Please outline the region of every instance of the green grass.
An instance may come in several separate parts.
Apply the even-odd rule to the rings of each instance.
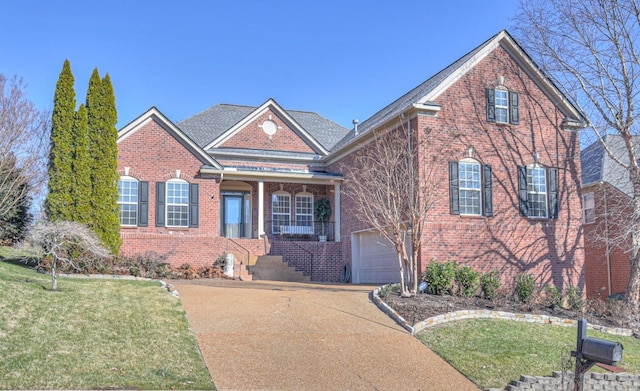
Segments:
[[[200,355],[194,337],[190,332],[184,311],[179,301],[167,293],[158,283],[148,282],[60,278],[58,282],[59,291],[50,291],[51,281],[50,276],[40,274],[21,266],[0,261],[0,389],[175,389],[215,389]],[[12,258],[7,249],[0,248],[0,257]]]
[[[510,381],[519,379],[521,375],[542,376],[550,376],[553,371],[569,370],[573,371],[575,362],[570,356],[570,352],[575,349],[577,328],[516,322],[492,319],[479,319],[453,322],[430,328],[418,334],[418,339],[447,361],[463,374],[482,388],[504,388]],[[587,336],[620,342],[624,345],[623,360],[617,365],[630,373],[640,373],[640,340],[634,338],[605,334],[588,329]]]

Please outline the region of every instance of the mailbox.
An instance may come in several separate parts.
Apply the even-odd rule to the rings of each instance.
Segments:
[[[594,338],[587,337],[582,340],[582,348],[581,352],[584,359],[609,365],[616,365],[617,362],[622,360],[623,347],[620,343]]]

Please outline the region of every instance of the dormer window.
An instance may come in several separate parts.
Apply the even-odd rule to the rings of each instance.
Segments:
[[[512,91],[510,91],[503,86],[500,86],[494,89],[486,88],[487,114],[487,121],[504,124],[519,124],[519,93]]]

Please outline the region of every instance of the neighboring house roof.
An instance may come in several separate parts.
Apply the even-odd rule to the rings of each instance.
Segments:
[[[283,109],[272,98],[260,106],[244,106],[225,104],[218,104],[196,115],[178,123],[179,128],[203,148],[208,149],[227,133],[243,121],[267,107],[280,111],[289,116],[294,121],[293,125],[312,138],[312,143],[317,142],[326,152],[330,150],[347,134],[349,130],[313,112],[290,110]]]
[[[351,132],[336,146],[335,150],[342,148],[358,137],[358,136],[398,118],[403,113],[412,109],[421,109],[431,111],[438,111],[439,107],[435,101],[437,97],[498,46],[502,45],[510,54],[518,59],[523,64],[523,68],[536,80],[540,82],[541,87],[563,112],[566,117],[567,126],[583,127],[586,122],[585,117],[575,105],[571,103],[568,99],[540,69],[506,30],[503,30],[463,56],[450,65],[404,95],[378,112],[358,126],[358,133]]]
[[[604,142],[609,150],[618,160],[624,164],[629,162],[628,152],[624,141],[620,135],[616,134],[609,134],[604,137],[602,142],[596,141],[581,151],[580,155],[582,168],[581,181],[583,187],[601,182],[606,182],[617,188],[621,191],[631,196],[633,191],[626,168],[621,165],[612,158],[606,151],[603,144]],[[633,138],[636,150],[640,150],[640,135]]]

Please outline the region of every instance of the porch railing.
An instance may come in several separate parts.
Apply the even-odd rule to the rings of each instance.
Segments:
[[[335,241],[335,222],[329,221],[319,222],[321,221],[302,221],[270,220],[266,222],[265,230],[268,235],[274,239],[279,240],[304,240],[327,241]]]

